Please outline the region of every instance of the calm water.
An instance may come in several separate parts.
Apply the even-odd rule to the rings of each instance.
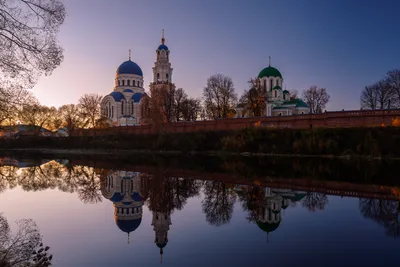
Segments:
[[[297,187],[265,186],[260,178],[247,183],[241,176],[234,177],[229,181],[220,182],[211,180],[222,176],[205,172],[194,172],[184,176],[185,170],[173,170],[164,165],[160,167],[134,167],[118,166],[102,168],[103,163],[74,164],[67,160],[17,160],[3,157],[0,161],[0,208],[2,233],[6,231],[4,221],[10,226],[10,235],[1,237],[0,257],[7,249],[12,250],[9,240],[13,240],[21,226],[14,222],[23,219],[31,219],[30,224],[36,223],[42,237],[43,246],[50,246],[49,252],[52,256],[51,263],[55,266],[160,266],[161,262],[163,266],[363,266],[400,265],[400,206],[395,185],[390,185],[392,192],[381,192],[378,198],[338,196],[317,192],[311,188],[301,190]],[[24,231],[21,237],[30,238]]]

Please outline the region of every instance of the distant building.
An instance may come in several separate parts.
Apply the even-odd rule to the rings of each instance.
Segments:
[[[282,75],[279,70],[271,66],[269,62],[269,66],[261,70],[258,75],[257,79],[259,90],[262,90],[263,96],[265,100],[265,109],[264,116],[287,116],[299,114],[308,114],[309,108],[307,104],[300,99],[296,98],[291,98],[289,90],[282,90],[283,83],[283,79]],[[239,104],[236,109],[236,117],[247,117],[251,116],[250,108],[245,104]]]
[[[47,137],[54,136],[53,132],[40,126],[28,125],[18,124],[20,125],[1,126],[0,129],[0,137],[5,138],[18,138],[26,136],[38,136]]]

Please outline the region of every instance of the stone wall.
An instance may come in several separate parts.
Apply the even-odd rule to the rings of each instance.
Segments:
[[[74,131],[73,136],[101,136],[121,134],[154,134],[160,132],[181,132],[208,131],[220,131],[235,130],[252,127],[277,128],[293,128],[293,129],[351,127],[366,127],[387,126],[392,124],[393,119],[400,116],[400,109],[394,109],[392,110],[361,110],[349,111],[327,112],[320,114],[311,114],[287,116],[238,118],[187,122],[177,122],[156,126],[149,125],[137,126],[115,127],[103,129],[83,129]]]

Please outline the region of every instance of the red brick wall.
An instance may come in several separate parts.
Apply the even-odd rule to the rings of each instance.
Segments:
[[[114,135],[119,133],[130,134],[154,134],[161,130],[164,132],[183,132],[206,131],[217,131],[242,129],[248,127],[281,128],[308,129],[311,125],[313,128],[356,127],[375,127],[373,126],[391,125],[393,119],[400,116],[400,109],[394,110],[378,110],[374,111],[368,110],[344,111],[332,112],[327,112],[320,114],[311,114],[275,117],[264,117],[238,118],[214,120],[187,122],[177,122],[166,124],[160,127],[154,127],[150,125],[138,126],[117,127],[102,129],[83,129],[75,131],[71,136],[95,136]]]

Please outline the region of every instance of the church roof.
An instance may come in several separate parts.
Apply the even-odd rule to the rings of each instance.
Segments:
[[[139,93],[135,93],[132,97],[132,98],[135,103],[139,103],[141,99],[143,94]]]
[[[308,106],[303,100],[299,99],[292,99],[294,100],[286,101],[282,104],[285,105],[295,105],[297,107],[303,107],[308,108]]]
[[[280,72],[276,68],[269,66],[260,71],[258,78],[269,77],[278,77],[282,78],[282,76]]]
[[[280,222],[276,223],[265,223],[258,221],[257,224],[258,227],[265,232],[267,232],[267,233],[275,231],[279,226],[280,224]]]
[[[283,90],[282,89],[281,87],[277,85],[278,86],[273,87],[273,89],[279,90]]]
[[[120,102],[121,100],[125,98],[123,94],[122,93],[118,91],[115,91],[111,93],[110,96],[112,96],[116,102]]]
[[[289,94],[291,93],[287,90],[283,90],[283,94]]]
[[[133,74],[141,76],[143,76],[143,73],[140,67],[134,62],[130,60],[124,62],[118,67],[117,72],[117,74]]]
[[[141,223],[142,219],[143,218],[137,218],[139,219],[127,220],[116,220],[116,223],[119,229],[124,232],[128,233],[132,232],[138,228]]]
[[[160,46],[159,44],[158,50],[169,50],[167,46],[163,44],[161,44]]]

